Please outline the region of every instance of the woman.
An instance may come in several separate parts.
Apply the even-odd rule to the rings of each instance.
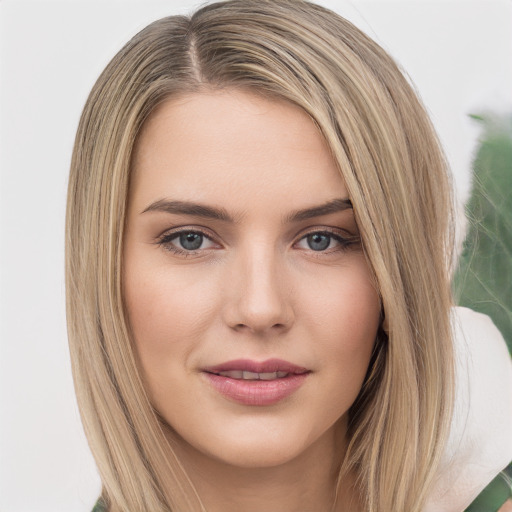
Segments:
[[[109,511],[281,510],[422,511],[438,476],[451,416],[453,388],[453,354],[449,313],[451,304],[448,276],[451,216],[449,186],[443,153],[422,106],[390,57],[360,31],[330,11],[302,1],[233,1],[206,6],[189,18],[175,16],[155,22],[132,39],[107,67],[92,90],[79,126],[70,174],[67,225],[67,276],[69,333],[77,392],[85,429],[103,481],[102,505]]]

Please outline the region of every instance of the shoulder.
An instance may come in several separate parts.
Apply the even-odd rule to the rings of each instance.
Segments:
[[[478,496],[464,512],[492,512],[505,510],[501,508],[506,502],[512,498],[512,462],[505,470],[501,472],[492,481]],[[512,504],[508,506],[512,507]]]
[[[452,312],[453,339],[455,355],[455,396],[454,411],[450,434],[437,480],[424,512],[449,512],[466,509],[512,459],[512,365],[510,356],[502,336],[489,317],[465,308],[456,307]]]

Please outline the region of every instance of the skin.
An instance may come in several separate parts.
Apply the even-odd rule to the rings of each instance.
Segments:
[[[348,197],[345,185],[316,126],[302,110],[286,102],[271,100],[241,91],[225,90],[193,94],[171,99],[159,106],[144,126],[136,146],[126,228],[123,281],[126,306],[146,387],[153,405],[168,425],[176,450],[208,511],[278,511],[330,510],[334,499],[334,483],[345,449],[347,413],[361,387],[368,366],[379,322],[380,304],[361,245],[351,207],[291,221],[291,213]],[[230,400],[213,388],[203,372],[203,368],[236,359],[264,361],[270,358],[280,358],[310,370],[302,386],[291,395],[275,404],[263,406],[245,405]],[[213,219],[194,213],[161,211],[161,201],[191,202],[222,209],[232,220]],[[342,485],[337,509],[358,510],[350,474]],[[182,230],[204,233],[198,249],[187,251],[176,232]]]

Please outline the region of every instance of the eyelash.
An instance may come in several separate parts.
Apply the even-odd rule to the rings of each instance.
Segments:
[[[212,237],[204,231],[203,231],[196,228],[192,229],[181,229],[163,234],[157,241],[156,243],[163,248],[168,251],[181,256],[187,257],[196,255],[202,250],[187,250],[174,246],[171,242],[178,238],[183,234],[193,234],[200,235],[209,240],[213,241]]]
[[[298,241],[294,245],[308,238],[309,236],[316,235],[326,236],[331,238],[330,245],[333,238],[338,244],[335,248],[327,248],[324,250],[316,251],[310,248],[304,250],[308,250],[315,255],[320,256],[328,254],[343,252],[347,251],[351,247],[358,244],[360,240],[360,236],[343,236],[333,230],[324,229],[322,230],[313,230],[302,235]]]
[[[165,233],[157,239],[156,243],[168,251],[180,256],[187,257],[194,256],[207,249],[189,250],[179,248],[171,243],[183,234],[191,234],[200,235],[213,243],[214,241],[211,236],[200,229],[195,228],[193,229],[181,229],[174,231]],[[360,244],[360,237],[352,235],[350,236],[342,236],[333,230],[324,229],[322,230],[313,230],[302,235],[294,245],[312,235],[318,235],[327,236],[336,241],[339,245],[334,248],[329,248],[320,251],[316,251],[309,249],[310,253],[321,255],[347,251],[350,247]]]

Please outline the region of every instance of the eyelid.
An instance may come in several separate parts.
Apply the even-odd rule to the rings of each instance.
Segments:
[[[155,243],[170,252],[180,255],[191,256],[201,254],[199,253],[213,249],[211,247],[203,249],[191,250],[182,249],[170,243],[177,238],[183,233],[196,233],[201,235],[213,243],[219,246],[222,245],[215,239],[217,238],[208,231],[200,226],[180,226],[178,227],[172,228],[165,231],[156,237]]]
[[[360,243],[361,239],[359,234],[354,235],[341,228],[337,228],[322,226],[316,226],[308,229],[300,234],[293,245],[295,245],[302,241],[307,237],[314,234],[321,234],[331,236],[338,242],[339,246],[335,248],[327,249],[323,251],[315,251],[312,249],[308,249],[317,255],[326,254],[333,252],[342,251],[348,249],[349,247]]]
[[[181,225],[182,224],[171,227],[168,227],[155,237],[155,241],[157,241],[164,237],[168,235],[179,234],[183,232],[197,232],[209,238],[215,238],[216,236],[210,229],[200,225],[194,224],[187,224]]]
[[[332,234],[337,235],[344,238],[355,238],[359,237],[359,233],[354,234],[346,229],[339,227],[328,226],[322,225],[317,226],[312,226],[307,228],[299,234],[299,239],[310,234],[321,233]]]

